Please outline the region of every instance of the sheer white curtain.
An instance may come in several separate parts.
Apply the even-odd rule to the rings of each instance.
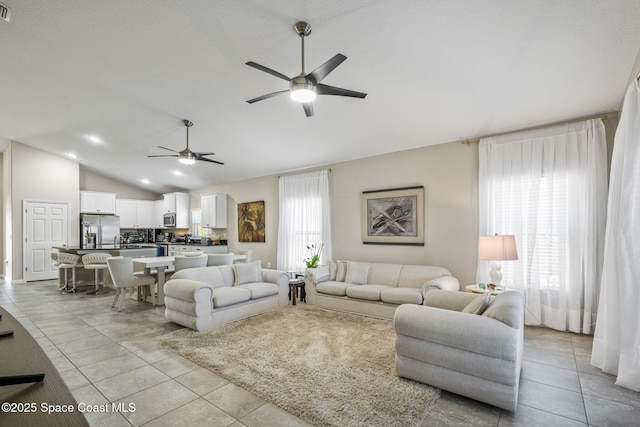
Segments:
[[[315,244],[324,244],[319,264],[326,264],[326,260],[331,260],[331,245],[330,208],[328,170],[279,177],[279,223],[277,261],[278,269],[284,271],[303,271],[305,267],[303,260],[309,256],[308,245]]]
[[[616,384],[640,392],[640,190],[640,89],[636,80],[627,91],[615,137],[610,177],[608,209],[603,268],[597,326],[595,330],[591,363],[609,373],[617,376]]]
[[[590,334],[595,323],[606,217],[607,180],[606,175],[606,143],[604,125],[599,119],[490,138],[481,139],[479,150],[479,187],[480,235],[515,234],[519,260],[502,262],[503,284],[524,292],[526,299],[525,323],[531,325],[543,325],[555,329]],[[478,282],[489,282],[489,261],[479,261],[477,275]]]

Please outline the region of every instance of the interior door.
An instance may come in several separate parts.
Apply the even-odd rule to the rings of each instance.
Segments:
[[[24,261],[25,270],[24,275],[25,281],[49,280],[58,278],[58,270],[53,265],[50,254],[53,247],[67,245],[68,231],[68,204],[64,202],[48,202],[24,201],[24,215],[23,222],[25,226]]]

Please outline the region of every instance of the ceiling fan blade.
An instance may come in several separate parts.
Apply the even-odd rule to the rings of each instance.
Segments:
[[[279,91],[271,93],[254,98],[247,101],[246,102],[251,104],[256,102],[259,101],[273,97],[283,93],[289,92],[289,90],[281,90],[283,91]]]
[[[317,84],[317,95],[334,95],[351,97],[360,98],[364,98],[368,95],[365,93],[359,92],[341,88],[331,86],[323,84]]]
[[[225,163],[214,160],[202,157],[198,157],[197,160],[200,161],[204,161],[218,164],[223,165]]]
[[[215,155],[215,153],[211,152],[195,152],[192,154],[195,154],[197,158],[198,157],[209,155]]]
[[[146,156],[149,157],[179,157],[179,155],[148,155],[150,156]]]
[[[178,151],[168,148],[161,146],[159,146],[157,147],[163,149],[174,152],[179,153]]]
[[[302,105],[304,109],[306,116],[309,117],[314,116],[313,105],[312,103],[303,103]]]
[[[287,81],[289,81],[292,79],[281,73],[269,68],[256,63],[252,61],[250,61],[245,64],[247,65],[262,71],[269,74]]]
[[[313,71],[306,76],[308,78],[315,84],[320,82],[330,73],[338,66],[348,58],[340,53],[335,55],[335,56],[318,67]]]

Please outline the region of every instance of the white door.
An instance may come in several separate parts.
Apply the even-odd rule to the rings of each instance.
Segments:
[[[23,224],[25,225],[24,260],[25,273],[24,275],[25,281],[50,280],[58,277],[58,270],[53,265],[50,254],[53,247],[67,245],[68,233],[68,204],[64,202],[48,202],[24,201],[24,213]]]

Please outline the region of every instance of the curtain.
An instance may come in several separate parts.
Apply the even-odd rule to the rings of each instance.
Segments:
[[[482,139],[479,148],[479,235],[515,234],[519,260],[502,262],[503,285],[522,291],[526,300],[525,324],[542,325],[555,329],[590,334],[596,318],[599,282],[601,273],[606,215],[607,182],[606,169],[606,144],[604,124],[598,119],[513,134]],[[489,282],[489,261],[478,261],[477,282]]]
[[[327,260],[331,260],[331,241],[328,169],[314,172],[279,177],[279,220],[277,262],[279,270],[294,272],[305,271],[304,259],[310,256],[310,251],[307,247],[313,245],[317,248],[321,244],[323,247],[319,264],[326,264]]]
[[[627,91],[622,110],[620,121],[616,132],[611,167],[606,235],[598,321],[594,336],[591,363],[606,372],[617,376],[616,384],[640,392],[640,197],[640,89],[636,80]]]

